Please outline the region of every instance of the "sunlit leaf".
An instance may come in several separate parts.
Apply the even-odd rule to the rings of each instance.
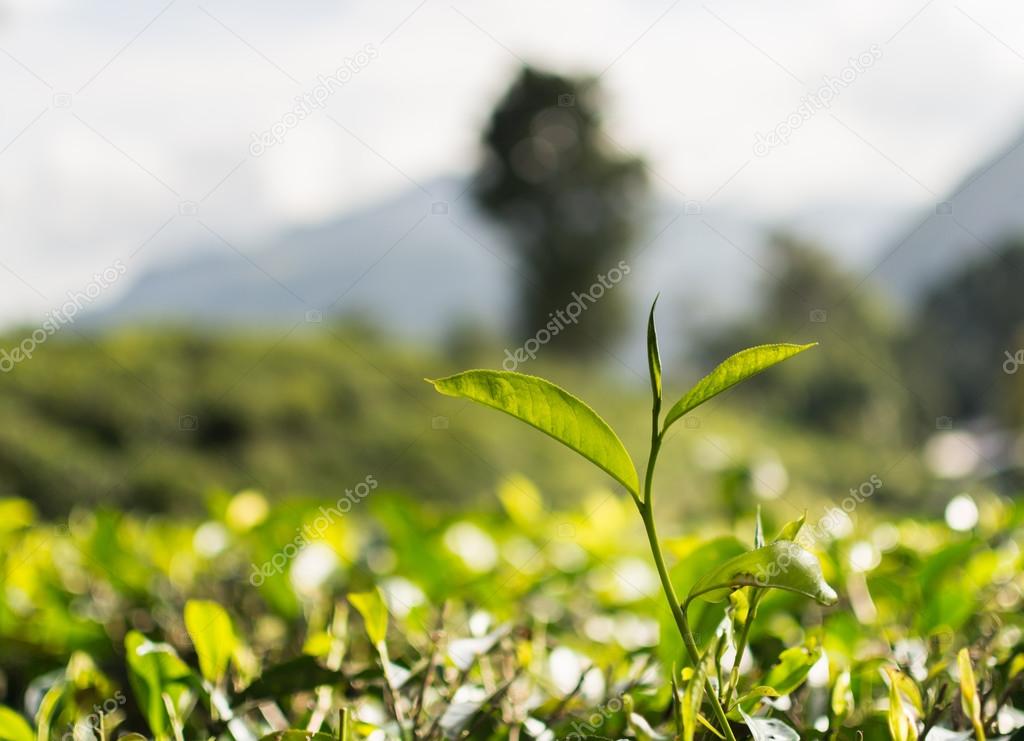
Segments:
[[[215,684],[223,678],[237,641],[230,617],[226,611],[216,602],[202,600],[188,600],[184,609],[185,624],[198,658],[201,673],[205,679]]]
[[[684,689],[681,703],[684,735],[684,741],[693,741],[697,729],[699,712],[704,697],[705,677],[702,662],[695,670],[691,669],[691,673]]]
[[[378,646],[384,643],[388,624],[388,612],[386,603],[379,589],[375,589],[370,591],[361,593],[353,593],[348,595],[349,602],[353,605],[363,618],[366,631],[372,643]]]
[[[5,706],[0,705],[0,741],[35,741],[35,736],[30,725],[23,717],[13,710]]]
[[[584,402],[549,381],[536,377],[507,371],[471,370],[442,379],[429,381],[440,392],[449,396],[466,398],[506,413],[549,435],[595,464],[636,495],[639,491],[639,482],[635,467],[619,438],[605,421]]]
[[[772,666],[762,681],[762,684],[773,689],[780,695],[789,694],[798,688],[806,679],[811,669],[821,656],[821,649],[802,646],[796,646],[784,650],[780,655],[777,662]]]
[[[965,716],[969,718],[975,730],[976,738],[980,741],[985,741],[985,734],[981,716],[982,700],[979,695],[969,651],[966,647],[958,652],[957,662],[960,679],[960,686],[961,706]]]
[[[806,520],[806,511],[801,517],[784,525],[776,537],[773,542],[782,541],[796,541],[796,538],[804,524]]]
[[[717,395],[776,364],[815,346],[817,342],[803,345],[791,344],[770,344],[749,348],[732,355],[720,364],[709,374],[702,379],[669,410],[664,425],[665,430],[690,411]]]
[[[137,631],[130,631],[125,638],[126,657],[130,671],[129,677],[139,705],[143,711],[153,733],[158,736],[167,736],[170,724],[163,695],[167,695],[174,705],[196,680],[191,670],[178,656],[172,647],[164,643],[154,643]]]
[[[854,705],[854,699],[851,687],[851,673],[847,670],[839,673],[833,686],[831,694],[831,707],[833,716],[839,720],[845,718],[848,714],[852,712]]]
[[[272,733],[268,735],[261,737],[260,741],[338,741],[337,737],[331,734],[325,733],[313,733],[303,730],[286,730]]]
[[[796,592],[812,598],[825,605],[833,604],[839,599],[834,589],[825,582],[819,561],[815,556],[799,545],[790,541],[777,541],[767,546],[741,554],[727,561],[709,572],[690,589],[690,599],[699,596],[708,601],[717,602],[727,598],[729,589],[748,586],[766,588],[775,588]]]

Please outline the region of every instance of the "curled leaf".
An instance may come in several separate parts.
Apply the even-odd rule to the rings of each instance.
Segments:
[[[817,558],[801,546],[792,541],[775,541],[764,547],[738,555],[712,570],[694,584],[689,593],[689,600],[699,596],[710,602],[717,602],[725,599],[730,590],[742,587],[776,588],[799,593],[812,598],[824,605],[834,604],[838,599],[836,592],[825,580]]]

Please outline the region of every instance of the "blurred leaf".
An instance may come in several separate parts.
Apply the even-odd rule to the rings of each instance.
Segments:
[[[346,680],[343,672],[330,670],[321,666],[313,656],[306,655],[267,668],[260,677],[238,694],[236,698],[237,702],[249,702],[265,699],[282,700],[290,695],[300,692],[309,691],[319,686],[340,684]]]
[[[167,737],[169,728],[169,720],[163,697],[166,693],[176,707],[178,701],[194,682],[194,676],[188,666],[177,655],[172,647],[163,643],[153,643],[138,631],[130,631],[125,638],[126,657],[130,671],[130,681],[138,702],[154,734],[159,737]]]
[[[770,545],[736,556],[708,573],[693,586],[689,593],[691,599],[697,596],[711,602],[719,602],[727,597],[729,589],[747,586],[765,588],[775,588],[796,592],[812,598],[825,605],[834,604],[838,598],[837,593],[825,581],[820,564],[815,556],[797,544],[790,541],[776,541]]]
[[[813,666],[821,658],[821,652],[819,648],[811,648],[803,646],[796,646],[784,650],[762,681],[763,685],[771,688],[781,695],[790,694],[802,684]]]
[[[800,736],[795,730],[783,722],[776,719],[764,718],[753,718],[741,710],[742,717],[750,731],[753,741],[800,741]]]
[[[923,716],[924,712],[924,707],[922,697],[919,689],[915,681],[911,677],[899,670],[893,667],[887,666],[885,669],[886,675],[891,683],[896,685],[903,698],[909,703],[919,716]]]
[[[363,618],[366,631],[372,643],[376,646],[382,645],[385,641],[388,624],[388,612],[385,600],[379,589],[375,589],[370,591],[361,593],[352,593],[348,595],[349,602],[353,605]]]
[[[327,733],[313,733],[303,730],[286,730],[272,733],[261,737],[260,741],[338,741],[338,737]]]
[[[889,684],[889,706],[887,714],[887,718],[890,734],[894,741],[916,741],[918,737],[916,720],[911,714],[911,710],[904,701],[898,683],[894,681]]]
[[[685,686],[681,703],[684,734],[684,741],[693,741],[697,728],[699,712],[704,695],[705,678],[702,661],[696,670],[690,669],[691,674]]]
[[[831,710],[837,721],[837,723],[842,721],[853,710],[854,704],[854,698],[851,689],[851,676],[849,670],[843,670],[837,677],[832,689],[831,698]]]
[[[655,310],[658,298],[656,297],[651,307],[647,331],[647,347],[649,370],[653,397],[660,402],[662,396],[662,369],[655,322]]]
[[[35,741],[35,736],[29,723],[19,714],[6,706],[0,705],[0,741]]]
[[[958,652],[957,662],[960,678],[961,707],[966,717],[970,719],[975,731],[977,741],[985,741],[986,736],[982,722],[982,700],[978,693],[977,686],[968,648],[964,647]]]
[[[618,481],[634,494],[639,494],[639,480],[633,463],[618,437],[601,417],[582,401],[549,381],[537,377],[506,371],[470,370],[444,379],[428,380],[440,392],[449,396],[466,398],[506,413],[549,435],[592,462]]]
[[[743,350],[729,357],[702,379],[669,410],[663,429],[668,429],[673,423],[698,406],[724,391],[780,362],[815,346],[817,342],[803,345],[789,344],[774,344],[757,346]]]
[[[532,531],[545,515],[543,500],[540,492],[532,481],[521,475],[512,475],[503,480],[498,489],[498,497],[510,519],[517,525],[532,534]]]
[[[228,664],[236,646],[237,640],[229,614],[218,604],[211,601],[189,600],[184,607],[184,618],[186,627],[197,654],[202,675],[213,684],[218,684],[226,672]]]

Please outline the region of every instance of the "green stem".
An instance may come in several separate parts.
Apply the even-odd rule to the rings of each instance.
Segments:
[[[701,657],[687,619],[686,613],[678,599],[668,573],[657,533],[653,515],[652,488],[653,472],[661,445],[664,432],[658,432],[657,423],[660,404],[657,400],[654,407],[654,428],[652,432],[652,444],[646,473],[642,504],[638,499],[637,506],[643,520],[652,553],[662,586],[678,629],[695,668],[699,668]],[[710,678],[706,678],[706,693],[727,741],[736,741],[725,712],[712,685]]]
[[[751,590],[750,602],[748,608],[748,613],[736,646],[736,652],[729,682],[723,703],[725,707],[729,707],[733,693],[738,685],[740,666],[748,641],[750,631],[755,615],[758,603],[762,592],[755,588]]]

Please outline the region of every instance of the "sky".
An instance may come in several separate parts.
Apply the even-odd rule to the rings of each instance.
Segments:
[[[819,208],[848,208],[898,232],[892,214],[931,210],[966,174],[1018,136],[1024,120],[1024,5],[983,0],[846,3],[635,0],[484,1],[264,2],[221,0],[135,0],[131,3],[75,0],[0,0],[0,83],[7,94],[0,115],[0,322],[32,320],[118,262],[119,288],[153,265],[171,262],[221,236],[242,251],[256,249],[267,234],[328,219],[448,174],[470,174],[479,158],[478,135],[491,107],[522,62],[599,76],[606,95],[608,144],[649,158],[653,184],[666,195],[740,209],[771,222]],[[339,81],[299,122],[285,116],[334,73]],[[276,127],[276,142],[259,147],[252,142]]]

